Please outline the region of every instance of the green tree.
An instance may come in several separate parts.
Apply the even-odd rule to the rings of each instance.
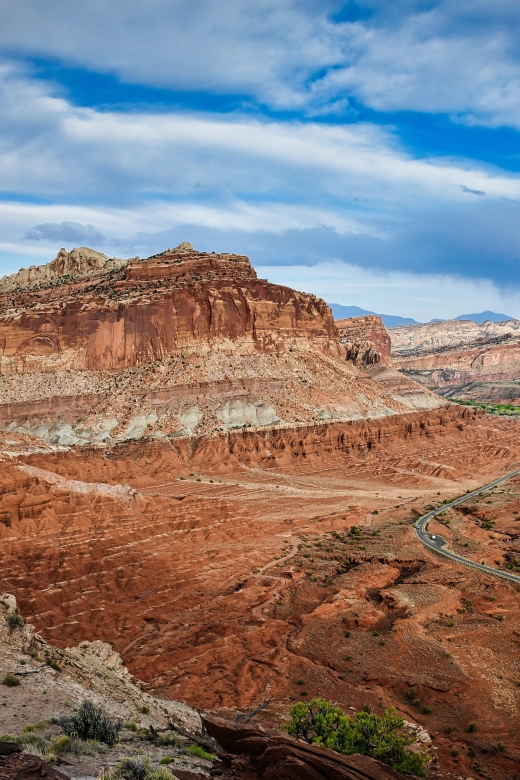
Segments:
[[[404,729],[404,722],[393,707],[384,711],[380,717],[374,713],[364,711],[355,713],[352,717],[345,715],[341,709],[324,699],[317,698],[308,703],[298,702],[290,709],[291,721],[283,726],[289,734],[299,739],[328,748],[347,755],[356,753],[372,757],[390,766],[400,772],[407,772],[419,777],[425,777],[425,769],[428,762],[423,752],[407,749],[415,740]]]

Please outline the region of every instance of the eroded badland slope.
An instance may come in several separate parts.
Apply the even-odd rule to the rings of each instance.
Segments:
[[[376,321],[335,327],[328,309],[320,300],[258,280],[245,257],[204,255],[180,248],[146,261],[134,260],[108,272],[90,269],[64,282],[63,276],[36,280],[3,293],[13,305],[4,316],[3,413],[7,430],[1,433],[0,564],[2,590],[15,595],[23,613],[45,639],[62,649],[84,640],[110,642],[151,693],[231,715],[272,699],[262,717],[276,725],[294,700],[323,695],[348,708],[396,706],[401,715],[432,733],[442,772],[464,777],[513,778],[520,770],[518,735],[520,616],[517,585],[450,563],[425,549],[414,534],[412,523],[428,506],[468,490],[514,468],[520,459],[517,423],[445,403],[394,370],[387,352],[385,332]],[[490,532],[476,503],[454,515],[441,532],[474,559],[516,564],[517,482],[511,482],[505,492],[490,497],[496,525]]]
[[[479,324],[469,321],[448,320],[441,322],[412,325],[390,329],[392,344],[392,355],[395,366],[407,376],[429,387],[434,387],[446,397],[457,397],[479,401],[504,402],[517,402],[520,397],[520,322],[516,320],[496,323],[489,321]]]

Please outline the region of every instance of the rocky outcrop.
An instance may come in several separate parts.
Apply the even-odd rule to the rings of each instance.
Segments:
[[[214,716],[205,716],[204,723],[206,730],[221,746],[226,752],[220,756],[220,764],[213,768],[210,776],[230,780],[318,780],[404,780],[404,776],[381,762],[358,754],[346,756],[332,750],[292,739],[259,725],[254,726],[231,722]]]
[[[379,315],[368,315],[360,317],[351,318],[335,321],[339,332],[340,342],[346,349],[346,359],[351,361],[360,368],[380,364],[392,367],[390,336]]]
[[[340,337],[340,342],[346,351],[346,359],[380,385],[388,397],[411,409],[431,409],[438,408],[439,400],[437,396],[426,392],[416,383],[395,369],[391,355],[391,338],[378,314],[335,321]],[[376,409],[366,416],[383,416],[392,410]]]
[[[135,680],[111,645],[100,640],[86,641],[68,648],[59,648],[47,642],[36,632],[33,625],[24,621],[17,608],[17,600],[12,594],[0,593],[0,680],[7,672],[21,681],[11,695],[12,705],[15,692],[21,696],[21,701],[31,701],[33,719],[56,717],[57,707],[80,703],[86,698],[110,712],[115,717],[130,720],[138,717],[146,727],[163,728],[173,723],[183,729],[196,735],[201,731],[201,721],[198,712],[184,703],[155,697],[144,691],[140,682]],[[0,717],[11,719],[11,723],[1,722],[2,733],[8,731],[6,727],[16,725],[16,709],[11,712],[3,711]],[[9,624],[9,617],[18,616],[20,624]],[[2,778],[2,765],[0,760],[0,778]]]
[[[406,326],[391,329],[392,355],[395,366],[410,378],[425,385],[437,388],[440,393],[482,400],[510,400],[519,396],[518,388],[507,388],[508,384],[520,377],[520,320],[513,320],[496,323],[490,321],[480,324],[469,321],[448,320],[441,322]],[[472,383],[476,383],[474,388],[466,387]]]
[[[4,742],[0,742],[0,780],[70,780],[69,776],[64,774],[51,765],[43,761],[39,758],[33,755],[23,753],[19,745],[15,743]]]
[[[150,436],[189,436],[243,427],[268,427],[325,420],[348,420],[398,414],[413,409],[440,407],[443,402],[419,386],[397,388],[361,369],[384,365],[390,368],[388,336],[377,316],[348,321],[341,339],[328,306],[319,298],[259,279],[246,256],[198,252],[186,243],[143,260],[133,258],[117,267],[102,254],[82,249],[59,255],[45,270],[43,281],[26,286],[0,288],[0,300],[4,313],[0,317],[0,418],[7,430],[34,433],[55,446],[95,445]],[[354,329],[349,337],[349,360],[345,361],[347,329]]]
[[[80,247],[68,252],[63,247],[58,253],[55,259],[47,264],[36,266],[31,266],[27,269],[22,269],[14,274],[5,276],[0,279],[0,292],[13,290],[26,287],[41,287],[57,281],[62,281],[114,271],[124,267],[127,261],[117,258],[110,258],[102,253],[98,252],[87,247]]]
[[[182,351],[202,356],[211,350],[224,354],[279,353],[312,340],[313,348],[335,355],[340,353],[333,317],[327,305],[320,299],[260,280],[246,257],[224,254],[207,254],[184,249],[169,251],[142,261],[132,261],[108,282],[103,276],[86,290],[85,284],[65,285],[50,298],[47,292],[34,291],[8,297],[12,313],[4,314],[0,322],[0,341],[2,348],[0,371],[4,374],[50,371],[62,368],[74,370],[119,370],[163,360]]]

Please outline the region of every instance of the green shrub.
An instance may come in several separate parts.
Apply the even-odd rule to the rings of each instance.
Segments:
[[[476,725],[474,723],[470,723],[466,729],[467,734],[468,733],[474,733],[477,729]]]
[[[65,733],[72,738],[93,739],[112,746],[117,740],[120,731],[123,725],[122,721],[111,718],[102,707],[97,707],[89,701],[83,701],[77,712],[69,717],[62,720],[62,723]]]
[[[10,674],[6,674],[2,680],[2,684],[9,687],[15,687],[20,685],[20,679],[14,675]]]
[[[22,616],[17,612],[13,612],[8,614],[6,618],[10,631],[20,628],[24,625],[24,621]]]
[[[203,748],[197,745],[189,745],[184,751],[189,755],[197,756],[203,759],[210,761],[214,760],[215,756],[208,752]]]
[[[57,661],[48,655],[45,659],[45,663],[50,667],[56,671],[60,672],[62,671],[61,667]]]
[[[417,695],[416,689],[412,686],[407,692],[406,697],[412,704],[417,705],[421,702],[420,701]]]
[[[431,714],[432,710],[430,706],[426,705],[424,706],[423,707],[423,711],[422,709],[423,714]]]
[[[370,756],[390,766],[400,772],[407,772],[419,777],[424,777],[427,760],[423,753],[406,749],[416,740],[404,730],[404,721],[397,714],[394,708],[384,711],[381,716],[366,711],[358,712],[351,717],[344,714],[340,708],[333,705],[326,700],[317,698],[307,704],[302,702],[295,704],[290,711],[291,721],[283,726],[289,734],[310,744],[317,744],[347,755],[357,753]]]
[[[165,765],[170,764],[171,762],[171,758],[167,756],[166,756],[162,758],[159,763]]]

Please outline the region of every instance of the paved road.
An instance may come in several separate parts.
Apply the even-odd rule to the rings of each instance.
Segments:
[[[482,487],[470,493],[465,494],[429,512],[418,519],[415,525],[415,531],[420,540],[429,548],[454,561],[465,565],[515,582],[520,583],[520,577],[511,573],[471,561],[449,550],[446,540],[441,536],[427,533],[428,522],[441,513],[501,484],[520,473],[520,468],[517,469]]]

